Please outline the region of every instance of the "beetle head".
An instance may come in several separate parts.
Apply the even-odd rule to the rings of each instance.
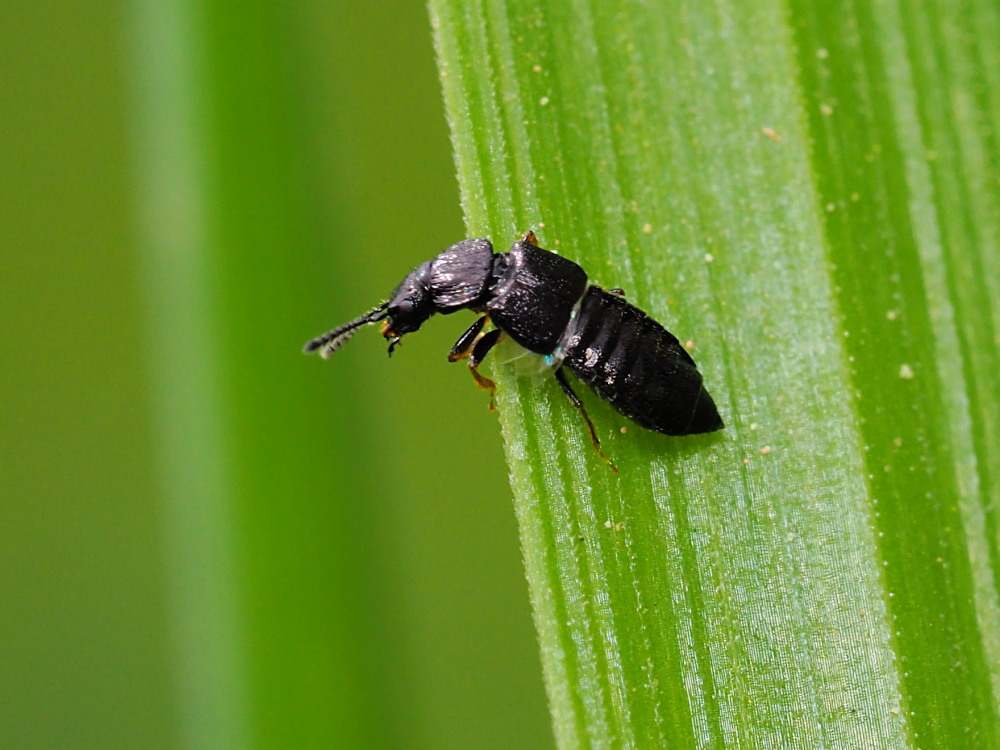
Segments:
[[[388,351],[390,356],[403,335],[417,331],[425,320],[437,311],[428,283],[432,263],[428,261],[415,268],[395,289],[388,303],[387,316],[382,326],[382,335],[390,342]]]

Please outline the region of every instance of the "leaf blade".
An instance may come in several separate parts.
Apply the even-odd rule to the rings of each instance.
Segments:
[[[872,369],[858,369],[849,320],[868,327],[881,311],[879,293],[855,304],[866,284],[892,287],[892,265],[877,266],[847,293],[843,265],[852,246],[830,221],[827,199],[850,200],[852,193],[828,185],[851,162],[841,158],[830,170],[809,152],[813,140],[832,142],[810,89],[810,34],[826,34],[850,46],[858,24],[877,12],[882,26],[864,41],[868,46],[898,44],[900,8],[890,3],[840,4],[827,12],[844,18],[811,17],[804,4],[676,5],[671,14],[643,6],[596,3],[482,3],[463,6],[462,24],[449,26],[449,2],[433,2],[442,71],[462,62],[447,51],[452,34],[484,52],[462,73],[477,102],[445,81],[469,230],[497,240],[534,225],[547,246],[580,261],[599,282],[627,286],[630,296],[685,339],[684,328],[698,331],[697,356],[731,426],[722,438],[694,438],[664,449],[662,438],[633,429],[622,439],[606,427],[622,423],[607,406],[585,397],[612,455],[651,469],[610,478],[581,437],[577,420],[551,385],[520,380],[502,366],[500,402],[522,539],[557,736],[564,746],[725,743],[736,734],[753,741],[911,746],[943,719],[942,707],[908,715],[915,694],[933,709],[931,687],[948,660],[944,649],[921,648],[918,606],[900,639],[896,583],[914,585],[911,604],[934,592],[913,574],[927,571],[928,556],[919,543],[951,516],[939,502],[913,524],[901,514],[883,519],[868,426],[907,369],[866,380]],[[988,658],[977,651],[967,608],[958,615],[976,682],[950,705],[959,715],[940,735],[956,739],[961,722],[976,712],[980,739],[991,736]],[[989,567],[969,572],[967,533],[946,539],[967,568],[939,588],[957,599],[927,612],[958,612],[963,593],[976,590],[990,629],[996,608]],[[917,215],[921,192],[909,187],[897,161],[887,183],[872,182],[878,201],[852,232],[877,227],[880,213]],[[977,329],[978,381],[991,388],[995,348],[987,329]],[[844,100],[856,117],[880,102],[877,92],[862,90],[859,101]],[[912,299],[940,317],[912,274],[905,282]],[[642,616],[643,598],[672,605],[670,617]],[[920,658],[937,665],[917,679],[899,663]],[[919,481],[890,489],[901,512]],[[884,562],[909,567],[904,578],[885,578]],[[907,96],[905,80],[868,80]],[[962,400],[932,384],[924,398]],[[684,675],[664,690],[651,673]],[[623,549],[598,535],[608,520]],[[972,542],[989,555],[996,544],[981,533]],[[932,328],[917,320],[909,333],[916,342]],[[955,481],[936,484],[940,498],[953,497]],[[977,429],[995,429],[991,403]],[[968,527],[982,498],[963,505]],[[877,59],[860,48],[845,63]],[[834,79],[853,92],[850,75]]]

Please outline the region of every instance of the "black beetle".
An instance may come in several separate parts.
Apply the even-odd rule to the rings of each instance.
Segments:
[[[404,335],[418,330],[431,315],[469,309],[482,315],[458,338],[448,357],[451,362],[466,358],[478,386],[494,392],[495,384],[476,370],[504,334],[526,349],[544,356],[561,388],[584,417],[594,446],[616,471],[601,449],[593,424],[565,376],[566,368],[624,415],[648,429],[675,436],[705,433],[722,429],[723,423],[691,356],[665,328],[625,300],[621,289],[606,290],[589,284],[587,275],[578,264],[538,247],[535,235],[529,231],[505,253],[496,253],[487,239],[469,239],[457,243],[411,272],[393,292],[390,299],[364,315],[308,342],[303,349],[327,357],[340,348],[362,325],[381,321],[390,356]],[[496,327],[484,333],[485,326],[490,322]]]

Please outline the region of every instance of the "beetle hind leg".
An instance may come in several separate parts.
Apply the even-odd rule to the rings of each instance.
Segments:
[[[597,436],[595,428],[587,412],[583,403],[572,389],[562,369],[555,370],[555,378],[564,392],[583,417],[588,428],[593,445],[599,454],[609,466],[613,472],[617,473],[618,469],[614,463],[603,451],[600,445],[600,441]]]

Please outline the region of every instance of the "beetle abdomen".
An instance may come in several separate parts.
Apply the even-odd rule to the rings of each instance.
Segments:
[[[712,398],[702,386],[702,377],[690,356],[674,336],[640,310],[622,298],[592,285],[584,296],[577,316],[563,341],[565,356],[562,364],[622,413],[644,427],[674,436],[711,432],[722,428],[723,424]]]

